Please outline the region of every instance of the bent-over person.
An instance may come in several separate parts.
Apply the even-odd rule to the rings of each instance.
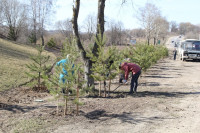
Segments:
[[[133,63],[128,63],[126,62],[122,64],[119,66],[119,69],[123,70],[125,73],[124,72],[125,80],[123,80],[123,83],[126,83],[127,82],[129,73],[132,72],[132,76],[130,88],[130,92],[128,93],[132,94],[134,89],[134,93],[138,92],[137,91],[138,81],[138,79],[141,73],[141,69],[139,65],[138,67],[138,65]]]

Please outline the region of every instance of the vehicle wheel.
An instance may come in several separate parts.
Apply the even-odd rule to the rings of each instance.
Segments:
[[[182,60],[182,54],[180,57],[180,60]]]

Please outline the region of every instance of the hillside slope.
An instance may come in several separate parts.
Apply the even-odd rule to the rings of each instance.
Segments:
[[[25,64],[31,63],[30,56],[35,55],[37,54],[37,50],[34,47],[26,45],[21,44],[17,44],[1,39],[0,40],[0,82],[0,91],[9,89],[17,86],[29,80],[25,74],[24,72],[27,71]],[[51,63],[54,61],[55,57],[52,53],[46,52],[44,53],[47,54],[51,56],[52,57],[50,63]]]

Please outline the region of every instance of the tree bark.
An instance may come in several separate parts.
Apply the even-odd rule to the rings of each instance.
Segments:
[[[42,46],[46,45],[44,43],[44,36],[42,32],[41,36],[42,42]]]
[[[156,38],[154,36],[154,45],[156,45]]]
[[[104,16],[105,2],[107,0],[98,0],[98,9],[97,24],[97,29],[96,38],[98,34],[101,34],[101,40],[103,38],[104,30],[104,24],[105,20],[104,22]],[[98,46],[96,42],[95,41],[92,53],[96,56],[98,56],[97,53]]]
[[[101,81],[99,81],[99,97],[101,97]]]
[[[85,71],[85,79],[87,83],[86,84],[88,87],[94,84],[94,80],[91,76],[90,78],[91,73],[92,61],[87,57],[86,52],[80,40],[80,38],[78,30],[78,25],[77,21],[79,13],[80,4],[80,0],[76,0],[75,5],[73,7],[73,14],[72,21],[73,31],[76,39],[76,43],[79,50],[80,52],[81,50],[81,56],[84,61],[85,65],[84,63],[85,66],[84,71],[85,69],[84,73]]]
[[[108,94],[110,97],[110,93],[111,83],[111,79],[109,79],[109,89]]]

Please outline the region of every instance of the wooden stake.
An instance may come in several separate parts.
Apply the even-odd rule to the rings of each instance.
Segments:
[[[77,88],[77,103],[76,108],[77,106],[76,113],[78,116],[79,114],[79,102],[78,104],[79,100],[79,86],[80,78],[80,74],[78,70],[78,75]]]
[[[110,91],[111,83],[111,79],[109,79],[109,90],[108,94],[110,97]]]
[[[106,97],[106,85],[104,83],[104,97]],[[104,82],[106,82],[105,80]]]
[[[59,110],[59,97],[58,99],[59,95],[57,98],[57,110],[56,111],[58,116]],[[57,92],[58,90],[58,85],[57,87]]]
[[[101,81],[99,81],[99,96],[101,96]]]
[[[64,94],[65,102],[64,112],[64,116],[67,115],[67,109],[68,105],[67,107],[68,102],[67,104],[68,100],[67,97],[68,99],[67,95],[68,97],[68,91],[69,91],[67,87],[66,91],[66,94]]]

